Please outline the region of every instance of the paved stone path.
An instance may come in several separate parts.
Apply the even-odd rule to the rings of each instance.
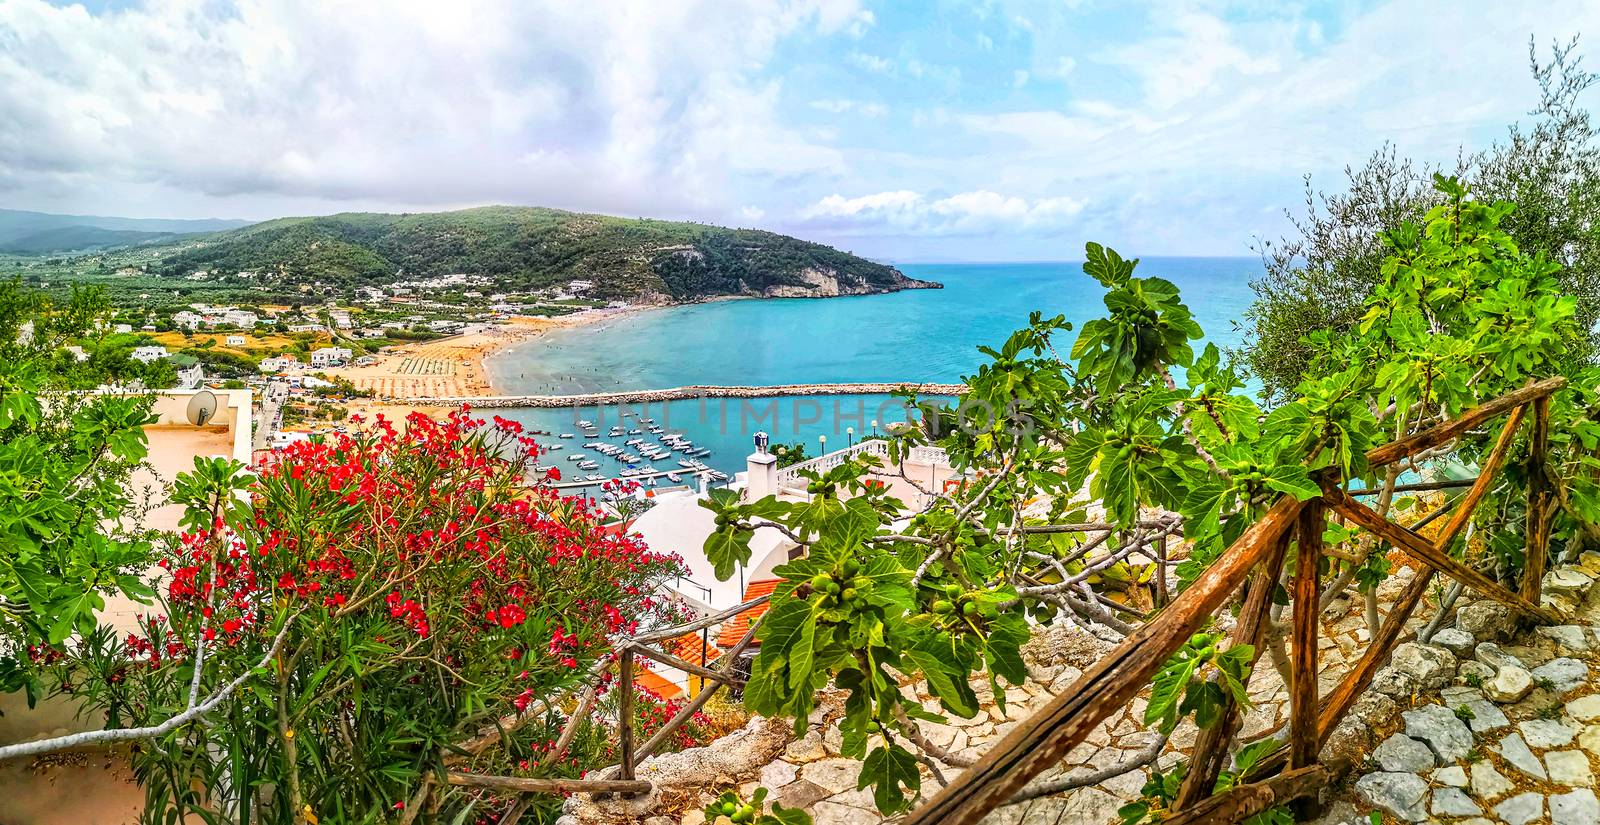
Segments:
[[[1544,603],[1568,617],[1569,624],[1526,630],[1507,640],[1513,621],[1504,607],[1488,602],[1470,603],[1457,610],[1454,626],[1439,630],[1426,645],[1408,644],[1374,686],[1404,706],[1391,730],[1378,730],[1380,741],[1354,784],[1354,812],[1347,803],[1324,818],[1324,822],[1367,822],[1364,810],[1380,810],[1390,822],[1445,822],[1454,825],[1530,825],[1595,825],[1600,822],[1600,804],[1595,789],[1600,760],[1600,588],[1590,588],[1600,571],[1600,554],[1586,553],[1578,565],[1556,569],[1546,577]],[[1402,692],[1411,684],[1421,692]]]

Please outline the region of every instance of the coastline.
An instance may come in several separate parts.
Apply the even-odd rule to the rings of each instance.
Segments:
[[[370,365],[326,368],[321,372],[349,380],[355,387],[373,392],[372,398],[354,398],[342,405],[350,413],[371,418],[379,413],[392,420],[401,420],[414,411],[436,418],[448,410],[427,400],[501,394],[503,388],[496,386],[488,366],[489,360],[554,330],[600,323],[658,307],[651,305],[635,305],[623,308],[592,309],[561,316],[516,316],[469,333],[391,347],[374,354],[376,362]]]
[[[375,354],[376,362],[368,366],[329,368],[326,373],[350,380],[356,387],[373,392],[374,398],[354,400],[345,406],[352,412],[382,410],[393,412],[433,407],[427,400],[503,396],[508,389],[495,381],[488,362],[557,329],[577,328],[612,321],[643,312],[704,303],[781,298],[790,296],[716,295],[685,303],[633,304],[624,307],[587,309],[561,316],[515,316],[469,333],[391,347]],[[944,288],[940,283],[913,279],[916,285],[904,289]],[[854,295],[803,295],[806,300]]]

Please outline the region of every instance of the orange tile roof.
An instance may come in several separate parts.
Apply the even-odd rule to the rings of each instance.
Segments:
[[[763,603],[737,615],[724,622],[716,639],[716,644],[725,649],[730,648],[738,644],[748,630],[751,622],[766,612],[770,603]],[[747,602],[759,597],[770,595],[782,580],[776,578],[751,581],[746,589],[742,601]]]
[[[635,681],[639,686],[647,689],[664,699],[674,699],[684,697],[684,692],[681,687],[655,672],[642,668],[635,667]]]
[[[667,643],[668,652],[686,661],[697,664],[702,663],[702,652],[704,662],[712,662],[722,655],[723,651],[714,645],[705,644],[700,634],[696,633],[688,633]]]

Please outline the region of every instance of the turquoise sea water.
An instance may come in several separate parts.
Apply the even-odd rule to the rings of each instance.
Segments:
[[[495,385],[511,395],[661,388],[692,384],[755,385],[876,381],[956,382],[984,360],[977,345],[997,346],[1035,310],[1063,314],[1076,325],[1103,312],[1103,288],[1074,263],[901,265],[909,276],[942,282],[945,289],[823,299],[736,300],[644,311],[600,324],[555,331],[490,360],[488,367]],[[741,469],[756,429],[771,432],[775,441],[805,440],[814,455],[824,434],[831,449],[870,429],[872,419],[894,420],[895,414],[878,410],[883,397],[840,396],[779,400],[773,413],[771,399],[687,401],[655,406],[644,413],[714,451],[706,463],[730,473]],[[1212,342],[1225,346],[1240,342],[1236,325],[1252,296],[1247,282],[1260,272],[1255,258],[1149,258],[1140,263],[1139,275],[1158,275],[1174,282]],[[574,420],[601,422],[602,433],[616,421],[616,412],[591,407],[584,410],[521,410],[510,416],[551,432],[575,432]],[[601,474],[614,474],[620,467],[599,456]],[[571,475],[570,462],[555,462]],[[658,470],[677,462],[657,462]],[[1069,348],[1075,332],[1061,344]]]

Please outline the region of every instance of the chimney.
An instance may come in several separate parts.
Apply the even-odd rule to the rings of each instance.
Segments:
[[[778,493],[777,457],[768,452],[769,436],[764,432],[757,432],[754,437],[756,451],[747,457],[747,478],[745,496],[746,502],[753,502]]]

